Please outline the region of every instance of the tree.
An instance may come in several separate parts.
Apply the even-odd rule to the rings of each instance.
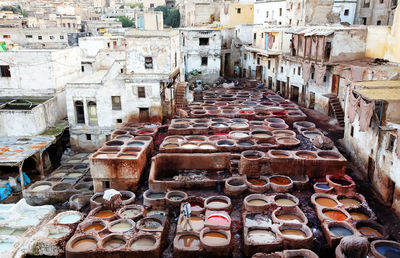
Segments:
[[[179,27],[180,23],[180,13],[178,9],[173,9],[166,5],[162,6],[159,6],[155,8],[155,11],[162,11],[163,13],[163,17],[164,25],[167,25],[172,27],[175,28]]]
[[[129,6],[133,9],[137,7],[143,9],[141,8],[145,8],[144,7],[143,3],[134,3],[136,4],[132,4]]]
[[[119,16],[118,15],[117,20],[122,23],[122,27],[126,28],[127,27],[133,27],[134,23],[133,20],[126,16]]]

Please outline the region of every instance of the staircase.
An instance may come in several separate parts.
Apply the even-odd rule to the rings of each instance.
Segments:
[[[326,94],[328,95],[324,95],[329,98],[329,103],[332,110],[336,119],[337,119],[340,126],[343,127],[345,126],[344,119],[344,112],[340,104],[340,102],[338,98],[335,94]]]
[[[175,105],[177,108],[181,108],[185,106],[186,102],[185,99],[185,93],[186,87],[188,83],[186,82],[179,82],[176,87],[175,94]]]

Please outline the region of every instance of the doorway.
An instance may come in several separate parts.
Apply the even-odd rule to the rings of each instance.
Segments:
[[[315,103],[315,94],[314,92],[310,92],[310,96],[309,109],[314,109]]]
[[[332,78],[332,82],[331,93],[336,95],[336,96],[338,95],[339,81],[340,78],[339,75],[333,75]]]
[[[295,102],[297,103],[299,98],[299,87],[293,86],[292,84],[291,89],[291,97],[290,99]]]
[[[375,162],[373,158],[371,157],[369,157],[368,160],[368,178],[370,183],[372,183],[374,175],[375,169]]]
[[[143,123],[144,122],[149,122],[150,118],[149,112],[149,108],[139,108],[139,122]]]

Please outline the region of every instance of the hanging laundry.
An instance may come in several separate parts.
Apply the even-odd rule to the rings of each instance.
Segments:
[[[302,77],[303,79],[305,84],[307,83],[310,77],[311,65],[311,63],[307,61],[303,61],[302,64]]]
[[[314,58],[317,56],[317,39],[314,37],[310,38],[312,39],[311,42],[311,57]]]
[[[323,59],[324,57],[325,46],[325,42],[324,37],[320,37],[318,40],[318,47],[317,56],[319,59]]]
[[[359,116],[360,132],[365,132],[368,130],[375,107],[375,102],[373,101],[370,103],[368,103],[362,99],[361,98],[360,104],[359,113],[358,111]]]
[[[293,40],[294,48],[296,52],[297,54],[298,52],[298,47],[299,35],[295,34]]]
[[[400,128],[398,128],[397,131],[397,140],[396,149],[396,153],[399,160],[400,158]]]
[[[362,81],[363,79],[363,75],[366,69],[365,67],[354,66],[350,66],[352,74],[352,81]]]
[[[271,34],[273,33],[268,33],[268,49],[271,49],[273,46],[275,40],[275,36],[273,35]]]
[[[353,92],[352,94],[352,90],[350,87],[349,91],[348,102],[348,106],[347,110],[348,116],[350,123],[353,123],[355,119],[355,117],[357,113],[358,107],[361,97],[355,98]]]
[[[315,81],[318,86],[321,86],[323,84],[324,78],[326,71],[327,67],[324,65],[319,65],[319,64],[314,66],[315,70]]]

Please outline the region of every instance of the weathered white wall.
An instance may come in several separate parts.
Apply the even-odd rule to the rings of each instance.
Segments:
[[[287,25],[288,21],[288,19],[286,19],[287,15],[286,1],[256,1],[254,4],[254,24],[266,24],[283,25]],[[280,13],[280,9],[282,10],[282,14]],[[268,11],[268,16],[267,14]]]
[[[357,5],[357,1],[349,0],[351,1],[335,1],[333,7],[333,13],[341,15],[340,16],[340,22],[346,22],[352,25],[353,24],[354,24],[356,9]],[[348,10],[348,15],[345,15],[345,10]]]
[[[335,62],[355,60],[364,58],[366,46],[367,30],[365,29],[357,29],[355,30],[348,30],[336,31],[332,40],[332,49],[331,53],[330,62]]]

